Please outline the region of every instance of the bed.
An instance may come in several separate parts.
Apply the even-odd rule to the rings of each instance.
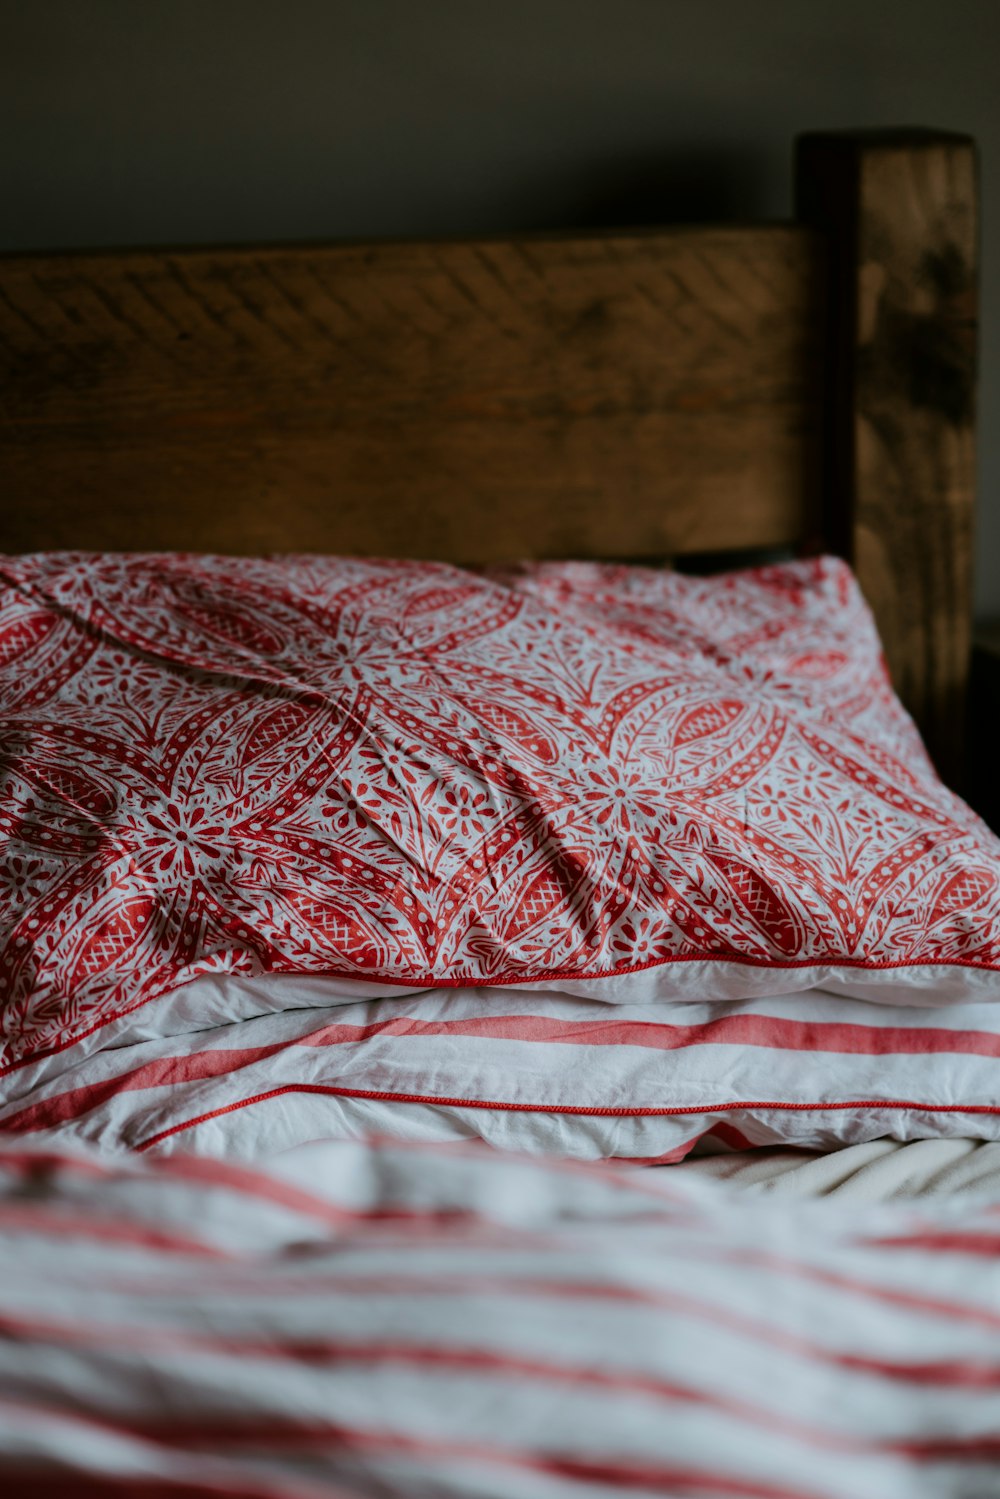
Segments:
[[[11,1493],[317,1495],[971,1496],[995,1491],[1000,847],[959,798],[970,633],[978,229],[975,148],[965,136],[913,130],[804,135],[796,147],[796,222],[492,240],[17,256],[0,260],[2,572],[0,1232],[5,1238],[0,1466]]]

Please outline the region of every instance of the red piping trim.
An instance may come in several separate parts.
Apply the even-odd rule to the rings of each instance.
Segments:
[[[561,1115],[632,1118],[701,1115],[741,1110],[769,1110],[789,1112],[814,1112],[900,1109],[931,1113],[999,1115],[999,1105],[930,1105],[910,1100],[851,1100],[823,1103],[746,1100],[704,1105],[622,1108],[553,1105],[433,1096],[347,1088],[330,1085],[301,1083],[284,1085],[220,1107],[163,1130],[133,1148],[138,1152],[144,1152],[164,1139],[213,1119],[286,1094],[307,1093],[391,1102]]]

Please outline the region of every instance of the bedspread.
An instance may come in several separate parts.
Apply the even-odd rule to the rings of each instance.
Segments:
[[[979,1499],[1000,1492],[1000,1216],[967,1198],[843,1209],[834,1202],[781,1203],[736,1196],[718,1183],[606,1164],[561,1163],[506,1154],[480,1144],[314,1143],[253,1169],[203,1156],[113,1162],[83,1148],[59,1152],[10,1141],[0,1147],[0,1472],[6,1494],[257,1496],[279,1499],[413,1495],[524,1499],[631,1494],[727,1499]]]

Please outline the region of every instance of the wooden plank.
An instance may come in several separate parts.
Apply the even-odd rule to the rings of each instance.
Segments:
[[[427,243],[0,258],[0,550],[88,549],[295,550],[427,556],[472,563],[526,556],[647,556],[792,543],[811,527],[804,510],[819,419],[815,348],[818,283],[814,236],[794,226],[468,243]]]
[[[800,218],[828,237],[831,272],[827,333],[830,382],[825,450],[825,530],[830,541],[852,559],[878,621],[895,685],[918,722],[942,773],[957,782],[970,647],[977,299],[977,187],[974,143],[967,137],[926,130],[803,136],[798,147],[797,193]]]

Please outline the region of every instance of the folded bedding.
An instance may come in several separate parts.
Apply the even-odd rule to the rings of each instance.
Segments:
[[[628,1004],[746,999],[817,988],[913,1006],[1000,999],[1000,844],[966,806],[942,786],[888,682],[871,616],[846,565],[825,557],[702,580],[646,569],[555,563],[489,577],[438,564],[310,557],[248,558],[53,553],[0,559],[0,1046],[5,1072],[73,1047],[93,1051],[130,1039],[136,1024],[165,1036],[188,1029],[182,991],[193,979],[220,974],[289,974],[392,989],[541,987]]]
[[[388,1138],[446,1141],[478,1136],[501,1148],[579,1158],[613,1157],[664,1164],[681,1160],[706,1136],[728,1147],[791,1145],[816,1150],[881,1139],[1000,1139],[1000,1006],[987,1002],[937,1008],[888,1006],[815,992],[737,1003],[614,1005],[541,991],[443,990],[397,998],[285,1011],[79,1056],[60,1054],[61,1070],[50,1075],[51,1062],[13,1074],[0,1110],[0,1131],[28,1138],[79,1139],[105,1148],[163,1154],[180,1151],[257,1161],[314,1139],[350,1139],[371,1133]]]
[[[738,1213],[722,1187],[661,1172],[516,1158],[477,1146],[323,1143],[253,1169],[191,1157],[111,1163],[93,1152],[37,1150],[15,1142],[0,1145],[0,1386],[0,1467],[6,1494],[236,1496],[246,1499],[390,1499],[429,1494],[464,1499],[551,1499],[635,1494],[710,1499],[982,1499],[1000,1488],[998,1429],[1000,1262],[996,1210],[965,1198],[843,1210],[834,1202],[743,1202]]]

